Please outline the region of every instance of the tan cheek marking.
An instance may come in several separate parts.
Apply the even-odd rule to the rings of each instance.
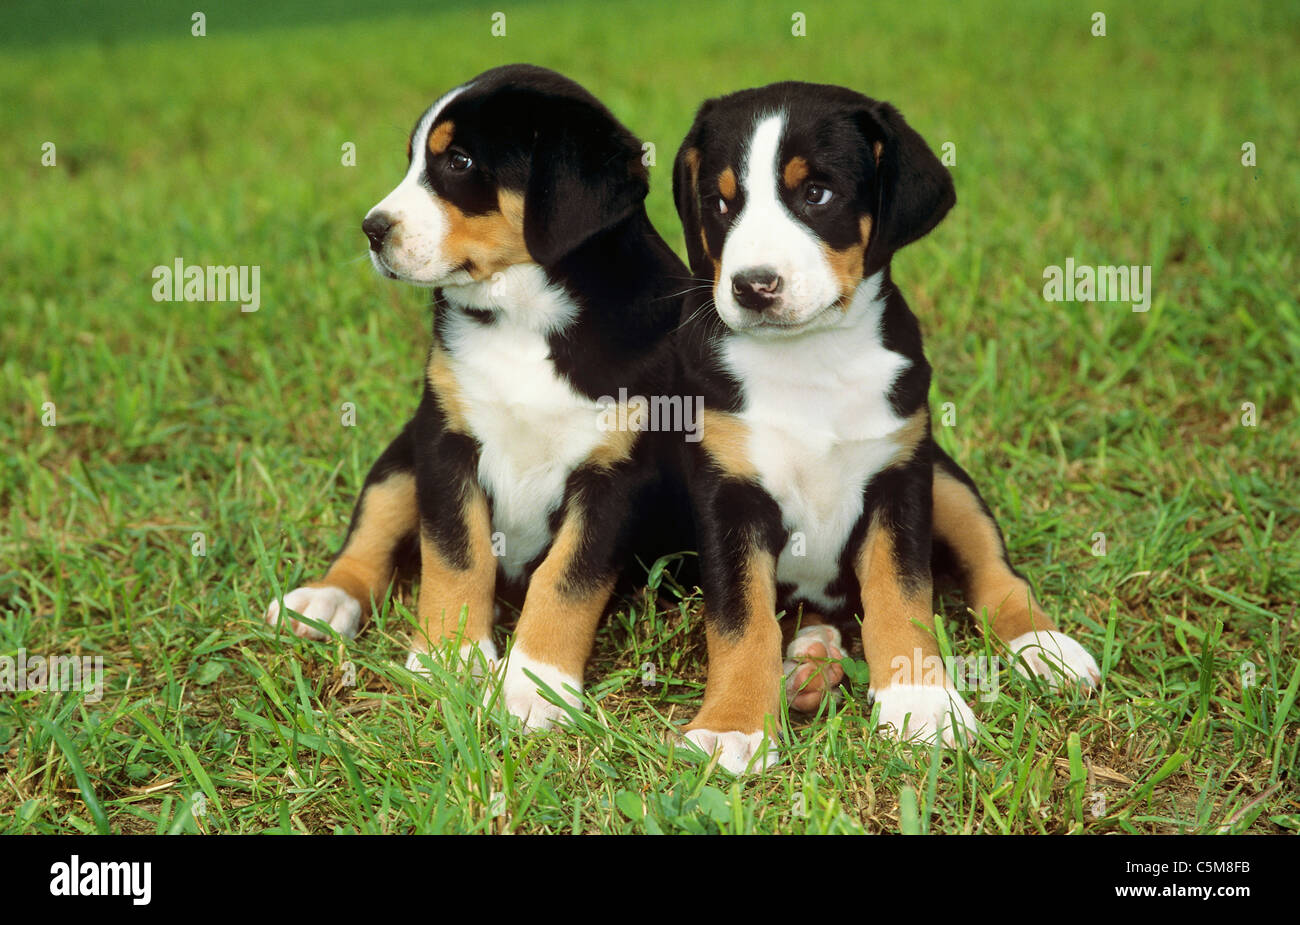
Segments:
[[[725,199],[730,200],[735,197],[737,190],[737,178],[735,172],[731,167],[726,167],[719,176],[717,183],[719,192]]]
[[[438,155],[446,151],[451,143],[454,131],[454,124],[450,121],[444,121],[432,130],[428,138],[428,149],[431,154]]]
[[[733,414],[705,409],[701,423],[701,445],[716,467],[723,473],[739,479],[752,480],[757,478],[757,470],[749,456],[749,427]]]
[[[523,233],[523,198],[520,194],[502,190],[498,197],[499,211],[481,215],[469,216],[453,205],[445,201],[440,202],[450,224],[443,246],[445,257],[454,265],[468,262],[470,275],[477,280],[486,280],[495,273],[515,265],[533,262],[525,243]]]
[[[873,145],[873,151],[876,164],[879,165],[881,158],[883,147],[882,142],[876,141]]]
[[[459,385],[451,368],[447,354],[441,347],[435,346],[431,353],[426,369],[426,379],[435,396],[446,419],[446,430],[465,434],[469,432]]]
[[[719,260],[714,257],[710,251],[706,235],[704,230],[701,226],[700,233],[700,237],[703,250],[713,267],[714,280],[715,288],[720,279],[720,271],[721,265]]]
[[[1055,624],[1039,607],[1027,583],[1009,568],[1004,558],[1004,548],[994,522],[985,512],[975,496],[965,484],[936,468],[933,486],[933,533],[951,548],[958,561],[967,605],[978,614],[984,609],[988,609],[993,631],[1001,639],[1008,640],[1030,631],[1055,630]]]
[[[837,282],[841,298],[847,304],[863,277],[864,268],[865,248],[871,229],[871,217],[863,216],[859,221],[860,237],[858,242],[842,250],[835,250],[823,241],[820,245],[824,256]]]
[[[365,611],[370,611],[372,598],[377,601],[386,593],[394,571],[393,555],[398,540],[416,530],[417,518],[415,479],[410,473],[395,473],[382,481],[371,485],[364,490],[360,503],[356,526],[348,537],[344,547],[321,581],[311,585],[340,587],[361,603]]]
[[[615,577],[610,575],[576,588],[569,579],[573,564],[581,553],[585,527],[584,517],[572,503],[551,547],[531,578],[516,632],[516,645],[530,657],[556,667],[573,677],[581,678],[592,647],[596,630],[614,588]]]
[[[783,171],[783,181],[787,189],[792,190],[796,189],[810,173],[808,162],[802,156],[795,156],[788,161]]]
[[[462,569],[447,560],[431,538],[421,533],[421,583],[417,608],[424,637],[435,646],[439,640],[458,636],[461,632],[461,612],[466,609],[463,637],[466,642],[481,642],[490,636],[493,616],[495,580],[497,563],[492,554],[490,514],[484,493],[476,485],[470,487],[461,514],[467,529],[470,566]]]
[[[928,577],[917,590],[905,586],[896,561],[893,536],[889,528],[877,516],[870,525],[856,564],[856,573],[862,588],[863,621],[861,631],[865,658],[869,665],[872,690],[879,690],[888,686],[899,668],[895,660],[901,657],[907,661],[902,680],[917,684],[924,676],[925,664],[916,665],[915,654],[919,649],[923,658],[938,654],[938,647],[932,634],[917,626],[916,621],[925,627],[932,626],[932,588]]]
[[[754,552],[746,566],[745,622],[743,630],[737,637],[718,632],[713,621],[707,622],[708,674],[704,699],[700,712],[686,728],[751,733],[761,731],[774,720],[779,708],[782,679],[781,629],[775,617],[775,559],[770,553]]]

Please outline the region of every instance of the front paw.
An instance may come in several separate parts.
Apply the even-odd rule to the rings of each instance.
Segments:
[[[776,744],[762,731],[747,733],[736,731],[715,731],[704,728],[693,728],[684,732],[684,740],[691,747],[709,757],[717,755],[718,765],[734,775],[759,772],[779,763],[780,757]]]
[[[874,693],[874,699],[880,706],[878,728],[890,735],[904,741],[919,741],[932,745],[938,738],[946,747],[957,748],[959,738],[966,744],[973,742],[977,721],[972,711],[959,694],[950,688],[934,685],[897,683]]]
[[[308,586],[295,589],[284,596],[283,600],[285,611],[294,611],[309,619],[329,626],[344,638],[354,638],[360,626],[362,611],[362,604],[341,588],[330,586]],[[282,613],[280,600],[273,600],[264,614],[264,620],[272,626],[287,625],[294,634],[307,639],[326,640],[328,635],[304,622]]]
[[[1094,658],[1077,642],[1067,635],[1056,631],[1029,631],[1007,642],[1013,657],[1017,656],[1015,667],[1020,674],[1028,678],[1030,672],[1043,679],[1055,691],[1063,682],[1091,690],[1101,682],[1100,670]]]
[[[508,655],[504,675],[501,682],[500,695],[509,713],[522,721],[526,733],[549,729],[556,724],[570,724],[571,716],[567,709],[548,700],[539,687],[538,680],[572,708],[581,710],[582,680],[569,674],[554,666],[531,658],[516,645]]]

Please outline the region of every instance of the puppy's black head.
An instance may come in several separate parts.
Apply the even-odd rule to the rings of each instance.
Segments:
[[[409,171],[399,185],[368,213],[362,227],[370,241],[372,263],[385,275],[428,286],[461,285],[484,280],[511,266],[532,262],[549,268],[592,237],[641,209],[649,185],[638,140],[596,99],[576,83],[552,71],[526,64],[495,68],[448,92],[419,118],[408,143]]]
[[[716,311],[731,329],[763,335],[792,334],[835,325],[848,309],[861,282],[886,266],[894,252],[932,230],[956,201],[950,174],[894,107],[840,87],[785,82],[709,101],[702,106],[679,152],[674,170],[674,192],[694,275],[713,277]]]

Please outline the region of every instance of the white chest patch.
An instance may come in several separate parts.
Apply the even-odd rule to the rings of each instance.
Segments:
[[[492,298],[486,298],[487,284],[444,293],[450,303],[502,309],[490,325],[456,313],[446,330],[449,361],[458,384],[467,423],[481,445],[478,479],[492,501],[494,541],[504,540],[503,570],[513,579],[521,576],[524,566],[546,547],[551,537],[547,519],[561,504],[568,475],[607,437],[598,426],[600,406],[577,392],[555,372],[545,335],[570,320],[577,308],[562,290],[548,286],[540,267],[520,266],[507,271],[494,285]]]
[[[778,502],[791,537],[777,562],[777,580],[796,585],[795,594],[823,607],[836,608],[846,602],[826,597],[825,586],[836,577],[845,544],[863,509],[862,491],[871,478],[889,463],[900,447],[894,438],[905,422],[894,413],[887,396],[895,380],[911,363],[880,343],[880,274],[861,283],[841,324],[796,337],[772,340],[733,335],[726,341],[722,358],[742,382],[746,408],[740,416],[750,429],[749,453],[763,487]]]

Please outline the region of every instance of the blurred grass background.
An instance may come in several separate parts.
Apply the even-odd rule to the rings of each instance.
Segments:
[[[399,3],[361,13],[354,3],[203,3],[207,36],[191,36],[193,5],[11,2],[0,8],[0,442],[0,651],[105,653],[110,691],[101,705],[42,693],[0,694],[0,829],[23,831],[158,830],[739,831],[1281,831],[1296,828],[1296,602],[1300,597],[1296,477],[1300,326],[1295,297],[1300,8],[1280,3],[1108,3],[1105,38],[1091,35],[1093,4],[799,2],[808,35],[792,36],[790,4],[669,2]],[[1016,559],[1069,630],[1109,661],[1106,695],[1089,701],[1050,700],[1012,678],[1002,698],[979,709],[987,740],[928,779],[939,758],[863,736],[868,710],[861,690],[834,716],[794,727],[785,768],[741,791],[671,754],[661,734],[699,706],[704,658],[693,598],[653,615],[631,602],[603,633],[588,677],[596,726],[524,742],[475,708],[451,676],[417,688],[394,667],[410,617],[408,595],[348,649],[272,639],[252,621],[275,592],[317,575],[335,550],[366,468],[415,406],[428,328],[426,294],[379,280],[366,262],[360,219],[400,178],[409,126],[440,92],[490,67],[519,60],[557,68],[585,85],[656,149],[649,214],[673,246],[682,244],[671,200],[671,158],[703,98],[781,78],[840,83],[896,104],[933,147],[955,143],[958,206],[936,232],[895,260],[895,277],[922,321],[936,374],[932,405],[953,401],[958,421],[938,438],[975,476],[1001,519]],[[179,257],[187,263],[261,266],[261,311],[242,315],[234,303],[153,303],[151,269]],[[1111,304],[1043,302],[1043,268],[1077,263],[1152,265],[1155,297],[1148,314]],[[87,796],[38,716],[61,726],[93,783]],[[967,623],[949,622],[960,650],[993,652]],[[1075,811],[1083,789],[1111,794],[1110,812]],[[663,685],[646,691],[638,683],[642,661],[656,661]],[[793,793],[816,794],[811,815],[791,815]],[[337,683],[346,663],[362,668],[356,688]],[[340,427],[341,403],[357,405],[357,427]],[[677,802],[646,803],[669,779]],[[1241,426],[1242,403],[1257,407],[1258,427]],[[207,556],[190,555],[193,533],[205,534]],[[506,36],[491,35],[495,10],[506,13]],[[1245,141],[1256,145],[1257,166],[1240,163]],[[56,144],[56,166],[42,166],[43,143]],[[189,812],[195,794],[205,793],[209,815]],[[356,144],[356,167],[342,165],[343,144]],[[56,407],[57,427],[41,425],[45,402]],[[1107,535],[1107,556],[1092,555],[1096,532]]]

